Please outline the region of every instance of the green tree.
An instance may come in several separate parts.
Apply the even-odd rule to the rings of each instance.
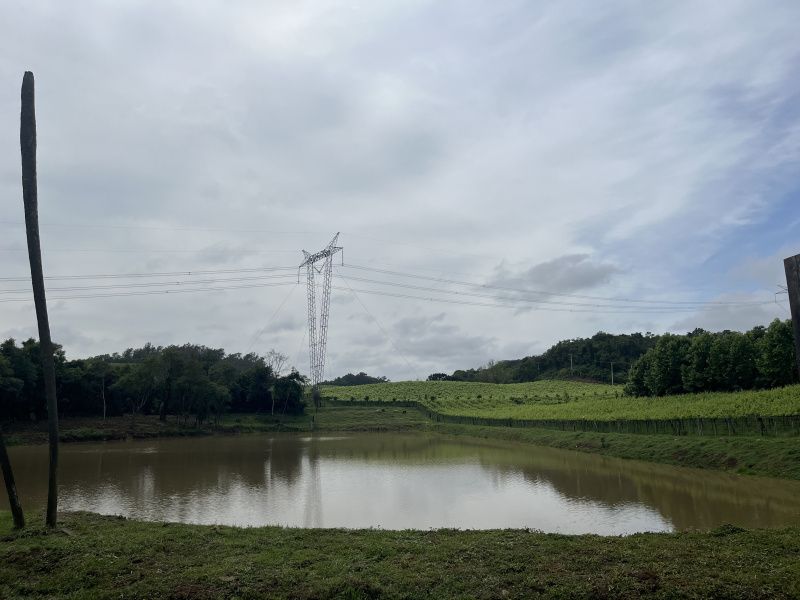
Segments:
[[[124,398],[131,412],[132,421],[137,414],[144,411],[155,395],[163,381],[163,374],[157,356],[152,356],[139,363],[130,365],[114,384],[113,389]]]
[[[712,351],[714,337],[707,332],[703,331],[693,335],[686,353],[686,358],[681,370],[681,374],[683,387],[687,392],[698,392],[710,389],[710,380],[709,363]]]
[[[711,350],[708,367],[710,390],[729,391],[752,388],[755,382],[756,370],[756,357],[755,346],[747,335],[737,332],[726,331],[716,335]]]
[[[16,376],[10,362],[3,354],[0,354],[0,420],[12,418],[15,414],[24,385],[24,381]]]
[[[278,378],[274,384],[274,393],[279,405],[282,405],[282,413],[299,414],[304,412],[305,406],[303,399],[303,392],[304,386],[309,380],[293,369],[288,375]]]
[[[645,385],[650,395],[657,396],[682,393],[684,391],[682,380],[681,371],[687,350],[690,344],[689,340],[684,336],[665,334],[658,341],[651,351],[650,363],[644,377]]]
[[[760,384],[766,387],[782,386],[797,382],[797,374],[795,368],[795,352],[791,320],[782,321],[776,318],[766,329],[763,335],[757,342],[757,355],[756,362],[758,370],[758,380]]]
[[[652,357],[652,353],[648,352],[633,363],[629,371],[628,378],[624,388],[625,393],[632,396],[646,396],[651,394],[646,384],[646,376],[650,368]]]

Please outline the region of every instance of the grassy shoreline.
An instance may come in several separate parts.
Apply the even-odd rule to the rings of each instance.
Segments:
[[[5,598],[321,598],[512,598],[695,597],[800,598],[800,527],[749,531],[727,525],[708,532],[646,533],[623,537],[549,534],[525,530],[449,530],[405,531],[283,528],[277,527],[242,528],[138,521],[87,513],[61,513],[57,530],[45,531],[39,514],[28,513],[29,527],[20,532],[12,530],[10,514],[0,510],[0,597]],[[800,451],[795,438],[709,438],[630,434],[604,434],[433,423],[416,411],[402,408],[326,407],[314,415],[313,426],[316,431],[419,431],[511,441],[670,464],[800,479]],[[113,420],[63,420],[61,433],[70,441],[95,441],[101,436],[226,435],[253,432],[312,430],[311,415],[276,419],[254,415],[230,415],[219,429],[179,428],[176,422],[159,423],[156,417],[138,419],[132,432],[129,418]],[[8,432],[16,443],[38,443],[45,440],[35,428]]]
[[[795,437],[732,436],[708,437],[562,431],[547,429],[462,425],[432,422],[416,410],[396,407],[325,407],[313,416],[313,431],[431,431],[445,434],[504,440],[598,454],[625,459],[633,459],[678,466],[719,470],[735,473],[800,480],[800,445]],[[229,415],[218,428],[180,427],[174,418],[163,425],[156,416],[138,417],[132,430],[130,417],[115,417],[104,422],[100,419],[64,419],[61,424],[61,437],[64,442],[116,440],[120,439],[209,435],[222,435],[282,431],[312,432],[312,414],[295,417],[272,417],[268,415]],[[45,423],[5,431],[8,445],[46,443]]]
[[[625,537],[571,536],[516,530],[461,531],[457,530],[404,531],[225,527],[142,522],[85,513],[62,513],[58,530],[50,532],[37,525],[22,532],[11,531],[9,513],[0,513],[0,597],[125,598],[506,598],[700,597],[787,598],[800,596],[800,528],[746,531],[726,526],[707,533],[637,534]]]

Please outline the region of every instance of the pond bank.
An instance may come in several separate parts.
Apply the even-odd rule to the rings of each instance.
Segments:
[[[46,531],[38,525],[39,515],[29,515],[29,521],[38,523],[21,533],[12,532],[9,513],[0,513],[0,597],[141,598],[403,598],[652,597],[690,597],[785,598],[800,596],[800,528],[746,531],[726,526],[708,533],[638,534],[627,537],[569,536],[514,530],[465,531],[449,530],[413,531],[287,529],[274,527],[241,529],[232,527],[147,523],[85,513],[62,513],[57,531]]]
[[[433,423],[415,409],[394,407],[324,407],[314,415],[313,428],[318,431],[433,431],[441,433],[507,440],[623,458],[681,466],[719,470],[737,473],[800,480],[800,446],[794,437],[730,436],[710,437],[580,432],[545,429],[497,427]],[[64,419],[61,423],[61,437],[63,442],[94,441],[134,438],[216,435],[281,431],[311,431],[313,418],[309,415],[274,417],[267,415],[228,415],[219,427],[180,427],[173,416],[164,424],[155,416],[138,417],[132,430],[130,417],[115,417],[107,419]],[[5,428],[8,445],[46,443],[46,423]]]

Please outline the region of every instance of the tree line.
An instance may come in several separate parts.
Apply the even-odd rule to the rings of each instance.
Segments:
[[[470,381],[492,383],[518,383],[546,379],[579,379],[610,383],[612,378],[612,362],[614,366],[614,382],[625,383],[630,366],[656,343],[660,337],[649,332],[615,335],[600,331],[589,338],[579,338],[560,341],[541,354],[528,356],[520,359],[493,361],[477,369],[457,370],[450,375],[443,373],[432,373],[427,380]]]
[[[775,319],[768,327],[758,326],[744,333],[732,331],[712,333],[699,328],[685,335],[665,334],[631,366],[625,390],[627,394],[638,396],[654,396],[711,391],[732,391],[778,387],[798,382],[798,375],[795,365],[795,351],[791,321]]]
[[[68,360],[62,348],[56,344],[54,353],[59,414],[65,416],[106,416],[126,414],[159,414],[162,421],[172,414],[186,421],[192,417],[198,424],[218,419],[227,411],[247,413],[297,414],[304,411],[303,392],[307,379],[294,369],[283,375],[288,357],[273,350],[262,356],[255,353],[227,355],[223,349],[190,344],[163,347],[147,344],[140,348],[130,348],[121,353],[101,355],[83,359]],[[47,419],[39,342],[31,338],[19,344],[11,337],[0,344],[0,421]]]
[[[745,333],[726,331],[714,333],[699,329],[684,335],[639,333],[615,335],[600,331],[591,337],[559,341],[543,353],[513,360],[492,361],[478,369],[457,370],[450,374],[439,372],[427,376],[430,381],[459,381],[497,383],[517,383],[548,379],[576,379],[607,383],[615,382],[625,384],[626,393],[653,396],[686,392],[717,391],[776,387],[796,382],[798,378],[794,360],[795,352],[791,322],[777,319],[767,327],[758,326]]]
[[[322,382],[321,385],[338,386],[350,386],[383,383],[389,382],[388,378],[384,376],[377,377],[371,376],[362,371],[356,374],[350,373],[336,378],[329,381]]]

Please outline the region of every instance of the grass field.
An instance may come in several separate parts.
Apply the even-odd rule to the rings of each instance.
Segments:
[[[351,598],[578,598],[637,597],[796,598],[800,593],[800,529],[744,531],[727,526],[707,533],[639,534],[627,537],[569,536],[518,530],[461,531],[453,530],[412,531],[287,529],[274,527],[241,529],[232,527],[147,523],[83,513],[61,514],[59,529],[48,532],[36,524],[21,533],[11,531],[9,513],[0,513],[0,598],[168,598],[179,599],[242,598]]]
[[[494,384],[439,381],[435,382],[403,382],[344,387],[327,387],[323,389],[323,397],[344,400],[384,402],[399,401],[415,401],[440,414],[495,419],[540,420],[588,420],[603,421],[626,420],[655,420],[763,416],[761,417],[800,415],[800,384],[771,390],[724,393],[691,394],[653,398],[624,397],[620,386],[562,381],[541,381],[519,384]]]

